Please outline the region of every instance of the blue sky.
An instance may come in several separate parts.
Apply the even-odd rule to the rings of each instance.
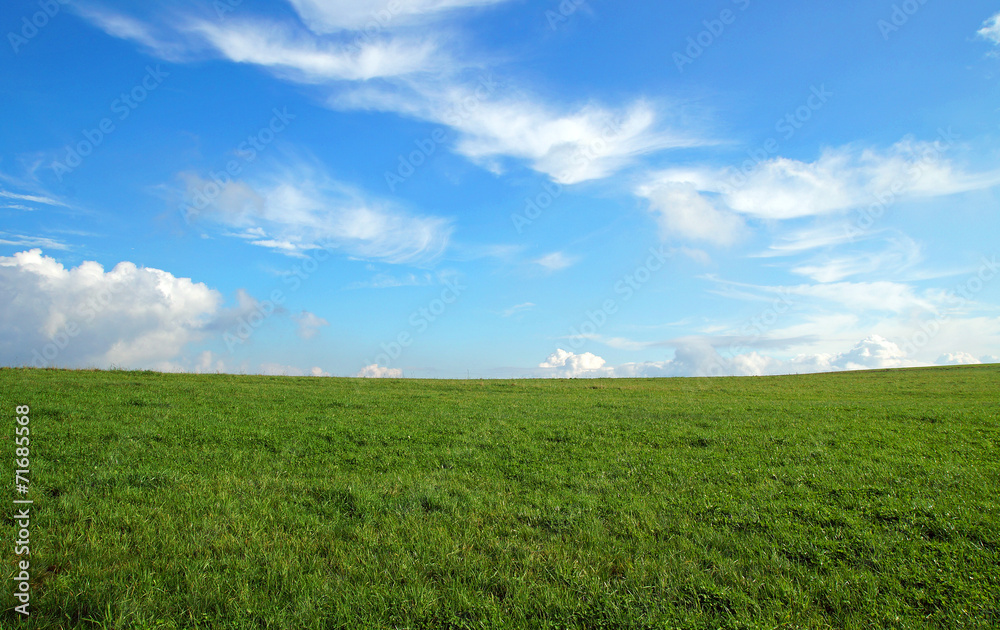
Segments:
[[[995,2],[874,1],[847,8],[835,4],[745,0],[690,3],[467,0],[36,2],[8,1],[1,10],[0,163],[0,360],[2,364],[147,368],[169,371],[426,377],[661,376],[767,374],[1000,361],[1000,92],[1000,6]]]

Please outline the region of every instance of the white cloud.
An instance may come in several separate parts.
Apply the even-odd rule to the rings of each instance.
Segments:
[[[53,206],[65,207],[69,207],[67,204],[51,197],[47,196],[21,194],[9,192],[10,191],[0,190],[0,197],[17,200]]]
[[[674,359],[658,362],[627,363],[617,366],[607,366],[604,359],[591,353],[576,354],[560,348],[539,365],[544,376],[564,378],[589,378],[608,377],[623,378],[733,376],[770,375],[868,369],[880,369],[918,366],[919,363],[908,358],[897,344],[878,335],[871,335],[847,351],[836,354],[799,355],[792,359],[784,360],[754,352],[725,356],[720,355],[709,339],[691,339],[676,346]]]
[[[947,296],[930,291],[917,293],[912,286],[904,283],[887,281],[857,282],[832,282],[820,284],[809,284],[778,286],[763,286],[717,280],[719,289],[710,291],[728,297],[742,300],[768,302],[775,304],[780,312],[794,311],[800,312],[808,306],[819,303],[826,307],[850,313],[888,313],[903,314],[915,311],[934,313],[942,312],[948,302]]]
[[[430,274],[417,274],[411,273],[398,276],[384,273],[378,273],[370,280],[353,282],[346,287],[349,289],[379,289],[429,285],[435,283],[435,278]]]
[[[402,370],[397,368],[391,368],[380,366],[376,364],[372,364],[361,369],[355,376],[358,378],[402,378],[403,374]]]
[[[502,314],[503,317],[508,318],[514,316],[532,309],[536,306],[534,303],[529,302],[525,302],[511,307],[503,311]]]
[[[970,365],[983,363],[978,359],[969,353],[963,352],[958,352],[954,353],[947,353],[939,357],[935,363],[938,365]]]
[[[731,211],[718,209],[711,199],[700,194],[692,183],[668,182],[658,186],[640,189],[639,195],[650,200],[650,210],[656,214],[664,240],[676,237],[705,241],[721,245],[728,245],[734,243],[744,226],[743,219]]]
[[[310,312],[303,310],[300,314],[292,317],[298,325],[297,333],[300,338],[307,340],[315,338],[319,333],[319,329],[325,326],[329,326],[329,322],[325,319],[318,316]]]
[[[665,149],[700,145],[703,141],[659,129],[657,114],[651,105],[640,100],[624,111],[618,112],[591,105],[568,113],[555,113],[540,105],[536,97],[485,102],[453,125],[461,132],[455,151],[481,164],[502,157],[518,158],[529,162],[534,170],[547,175],[555,182],[566,185],[605,178],[631,164],[637,157]],[[459,101],[446,101],[449,106],[455,107]]]
[[[800,296],[816,298],[833,304],[850,312],[859,313],[868,313],[889,312],[902,314],[916,310],[927,312],[936,312],[941,307],[941,303],[926,295],[918,295],[911,286],[901,283],[885,281],[873,282],[842,282],[813,285],[803,285],[783,287],[789,296]]]
[[[260,364],[257,373],[259,374],[273,376],[291,376],[298,377],[302,376],[323,377],[328,377],[331,375],[318,367],[313,367],[308,370],[304,370],[294,366],[268,362]]]
[[[29,365],[52,365],[70,367],[108,367],[113,364],[128,367],[144,367],[179,356],[187,344],[200,339],[217,323],[222,302],[221,295],[203,284],[153,268],[140,268],[129,262],[123,262],[107,273],[97,262],[86,261],[71,270],[35,249],[0,259],[0,288],[3,294],[13,296],[0,305],[0,352],[7,360]]]
[[[852,242],[856,238],[849,222],[834,222],[810,227],[790,229],[778,235],[775,242],[770,245],[767,251],[758,254],[759,257],[771,257],[796,255],[809,250],[828,248]],[[874,235],[878,231],[870,231],[868,235]]]
[[[447,12],[465,8],[480,7],[502,3],[509,0],[399,0],[387,2],[383,0],[289,0],[306,24],[316,33],[330,33],[342,30],[372,31],[376,33],[381,31],[432,20],[440,20]]]
[[[666,129],[659,113],[651,103],[640,100],[625,108],[616,110],[594,104],[559,110],[544,103],[545,99],[537,95],[519,92],[510,86],[500,87],[492,75],[483,75],[473,85],[460,85],[452,79],[399,82],[394,88],[363,87],[337,96],[329,101],[334,108],[369,109],[391,112],[449,126],[459,132],[454,151],[497,174],[505,170],[501,160],[509,158],[523,161],[559,184],[566,185],[605,178],[631,164],[641,156],[671,148],[702,146],[708,142],[688,132],[683,133]]]
[[[38,248],[64,250],[71,249],[68,245],[64,243],[50,238],[7,233],[0,231],[0,245],[5,245],[17,247]]]
[[[853,276],[878,273],[883,276],[898,274],[916,265],[921,259],[921,251],[919,245],[909,237],[888,238],[888,245],[883,251],[853,251],[838,255],[824,255],[798,265],[791,270],[796,273],[808,276],[817,281],[825,283],[840,281]]]
[[[694,261],[702,265],[707,266],[712,263],[712,259],[710,255],[703,250],[695,248],[681,247],[677,251]]]
[[[198,357],[194,372],[199,374],[208,373],[221,373],[225,372],[226,366],[224,360],[216,358],[214,354],[208,350],[204,350]]]
[[[445,218],[413,215],[389,202],[368,198],[360,192],[333,180],[316,167],[299,160],[295,165],[263,178],[252,187],[242,181],[229,182],[212,204],[188,217],[192,221],[202,219],[241,230],[240,236],[259,246],[270,248],[286,254],[299,255],[318,248],[339,249],[350,255],[393,263],[425,264],[439,257],[447,247],[453,227]],[[213,182],[186,172],[180,176],[186,188],[185,197],[191,205]]]
[[[564,254],[563,252],[553,252],[533,261],[534,263],[539,265],[551,272],[568,268],[577,262],[578,258]]]
[[[75,10],[86,19],[109,35],[121,39],[129,40],[138,43],[148,51],[163,59],[173,61],[180,60],[186,47],[177,43],[169,42],[152,32],[152,28],[138,20],[122,14],[92,6],[74,6]]]
[[[944,142],[922,142],[906,138],[885,150],[870,148],[860,149],[850,146],[824,150],[816,162],[805,162],[779,157],[758,164],[743,181],[733,173],[708,169],[670,169],[657,173],[637,192],[647,198],[652,191],[669,186],[685,186],[695,189],[704,202],[697,209],[704,211],[723,208],[751,217],[766,219],[790,219],[827,214],[879,203],[879,199],[894,201],[930,198],[989,188],[1000,184],[1000,171],[972,173],[960,169],[944,156]],[[694,201],[688,200],[687,205],[692,206]]]
[[[666,149],[705,145],[696,133],[667,130],[661,111],[642,99],[614,110],[594,103],[561,108],[545,105],[545,98],[505,86],[501,97],[499,85],[487,74],[470,86],[459,81],[473,67],[483,67],[469,50],[445,53],[438,42],[455,43],[455,36],[432,18],[445,16],[445,12],[498,3],[506,0],[416,0],[389,4],[398,8],[388,26],[376,25],[373,36],[370,22],[383,0],[358,2],[322,2],[318,0],[294,0],[294,6],[313,33],[299,26],[260,17],[230,17],[223,21],[178,16],[177,12],[146,22],[104,10],[81,9],[83,15],[112,36],[136,41],[160,57],[174,61],[191,61],[215,54],[234,62],[258,65],[289,81],[339,88],[328,102],[335,108],[379,110],[445,125],[459,132],[453,150],[493,172],[503,172],[505,159],[519,160],[563,185],[605,178],[631,164],[641,156]],[[348,31],[335,38],[314,34],[359,28],[351,42]],[[422,26],[396,31],[396,25],[418,23]],[[384,79],[372,85],[370,79]]]
[[[563,378],[589,377],[601,375],[601,371],[605,363],[604,359],[591,353],[576,354],[562,349],[558,349],[538,366],[548,371],[551,375]]]
[[[984,22],[983,27],[976,33],[980,36],[995,44],[1000,45],[1000,13],[999,12]]]
[[[209,45],[233,62],[253,64],[270,69],[291,80],[306,83],[317,83],[336,80],[363,81],[380,77],[394,77],[432,69],[442,62],[435,59],[437,49],[430,41],[393,39],[364,42],[357,47],[323,41],[305,33],[297,33],[290,27],[281,24],[260,22],[220,23],[201,21],[192,23],[186,30],[200,34]]]
[[[905,367],[912,364],[906,358],[904,353],[897,344],[878,335],[871,335],[847,352],[830,358],[829,366],[834,369],[850,370],[892,368]],[[809,357],[803,358],[799,357],[795,362],[806,364],[814,359]]]

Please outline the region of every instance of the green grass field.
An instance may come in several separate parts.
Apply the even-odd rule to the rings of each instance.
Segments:
[[[7,418],[2,436],[10,488],[6,507],[2,628],[993,628],[1000,625],[1000,365],[763,378],[624,380],[419,381],[164,374],[122,371],[0,370],[0,400]],[[14,406],[30,405],[32,614],[28,621],[14,613]]]

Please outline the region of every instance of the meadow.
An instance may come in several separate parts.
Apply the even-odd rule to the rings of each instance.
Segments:
[[[5,511],[1,628],[222,628],[226,629],[427,628],[992,628],[1000,626],[1000,365],[775,377],[702,379],[429,381],[165,374],[133,371],[0,370],[3,457],[10,483]],[[14,613],[15,540],[13,465],[16,405],[30,405],[31,617]]]

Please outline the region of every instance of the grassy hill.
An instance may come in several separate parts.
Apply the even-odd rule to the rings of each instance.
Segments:
[[[1000,365],[763,378],[620,380],[415,381],[0,369],[0,402],[8,419],[2,432],[3,456],[13,485],[15,405],[30,405],[32,614],[27,622],[13,612],[14,546],[3,544],[2,628],[992,628],[1000,625]],[[12,484],[2,531],[7,542],[16,539]]]

